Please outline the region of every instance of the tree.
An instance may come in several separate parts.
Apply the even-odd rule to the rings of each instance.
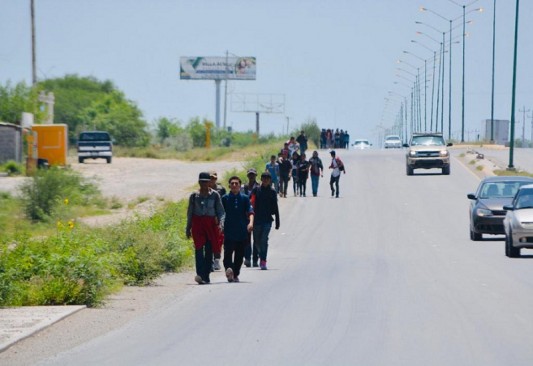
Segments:
[[[317,146],[321,146],[319,145],[320,139],[320,133],[321,131],[317,123],[315,118],[309,118],[307,121],[302,124],[299,130],[294,131],[295,136],[299,135],[300,131],[303,130],[308,138],[308,140],[313,141],[313,143]]]
[[[0,121],[21,125],[22,114],[23,112],[32,113],[34,114],[34,120],[37,124],[44,119],[45,111],[40,109],[40,104],[38,100],[38,96],[40,89],[28,86],[23,82],[19,82],[13,87],[9,81],[4,85],[0,85]]]
[[[206,128],[210,128],[213,126],[213,122],[208,120],[204,118],[201,122],[199,117],[194,117],[196,118],[191,119],[189,123],[186,128],[190,135],[193,141],[193,147],[205,147],[206,143]]]
[[[165,139],[172,137],[176,137],[182,129],[178,120],[171,119],[166,117],[160,117],[156,122],[156,135],[162,145]]]
[[[59,78],[49,79],[39,82],[39,87],[44,90],[53,92],[55,97],[54,114],[54,122],[68,125],[69,133],[69,138],[73,143],[81,131],[88,127],[83,125],[84,120],[83,116],[80,112],[89,107],[95,102],[103,98],[107,95],[117,90],[113,83],[108,80],[102,82],[93,77],[82,77],[72,74]]]
[[[95,130],[104,130],[110,133],[118,145],[122,145],[130,147],[143,147],[149,144],[150,137],[147,123],[142,118],[142,112],[132,101],[126,100],[122,92],[114,91],[95,101],[81,112],[81,120],[84,125]]]

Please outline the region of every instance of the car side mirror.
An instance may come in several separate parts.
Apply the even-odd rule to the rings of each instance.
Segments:
[[[467,198],[471,200],[475,200],[477,199],[475,195],[476,194],[470,193],[468,195],[467,193]]]
[[[453,143],[447,143],[447,147],[453,146]]]
[[[408,148],[406,147],[409,147],[409,144],[405,143],[401,146]]]
[[[507,211],[512,211],[514,210],[514,206],[512,205],[505,205],[504,204],[503,209]]]

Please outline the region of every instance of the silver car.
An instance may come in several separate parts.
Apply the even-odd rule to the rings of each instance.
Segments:
[[[505,254],[509,257],[519,257],[522,248],[529,248],[533,249],[533,184],[528,184],[519,188],[511,204],[503,206],[506,211],[506,215],[503,222],[506,237],[505,244]]]
[[[384,142],[384,147],[385,149],[390,148],[402,148],[402,142],[400,136],[396,135],[389,135],[385,137]]]

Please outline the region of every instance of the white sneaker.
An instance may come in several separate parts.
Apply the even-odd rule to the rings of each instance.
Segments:
[[[234,280],[234,274],[232,268],[228,268],[226,271],[226,275],[228,282],[233,282]]]
[[[213,265],[213,269],[216,270],[220,270],[221,268],[220,263],[220,259],[214,259]]]

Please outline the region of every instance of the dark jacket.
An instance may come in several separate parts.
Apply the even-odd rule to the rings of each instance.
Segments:
[[[266,224],[274,222],[272,215],[275,215],[276,229],[280,228],[280,218],[276,191],[270,186],[266,187],[262,185],[259,187],[254,189],[251,195],[251,199],[254,210],[254,224]]]

